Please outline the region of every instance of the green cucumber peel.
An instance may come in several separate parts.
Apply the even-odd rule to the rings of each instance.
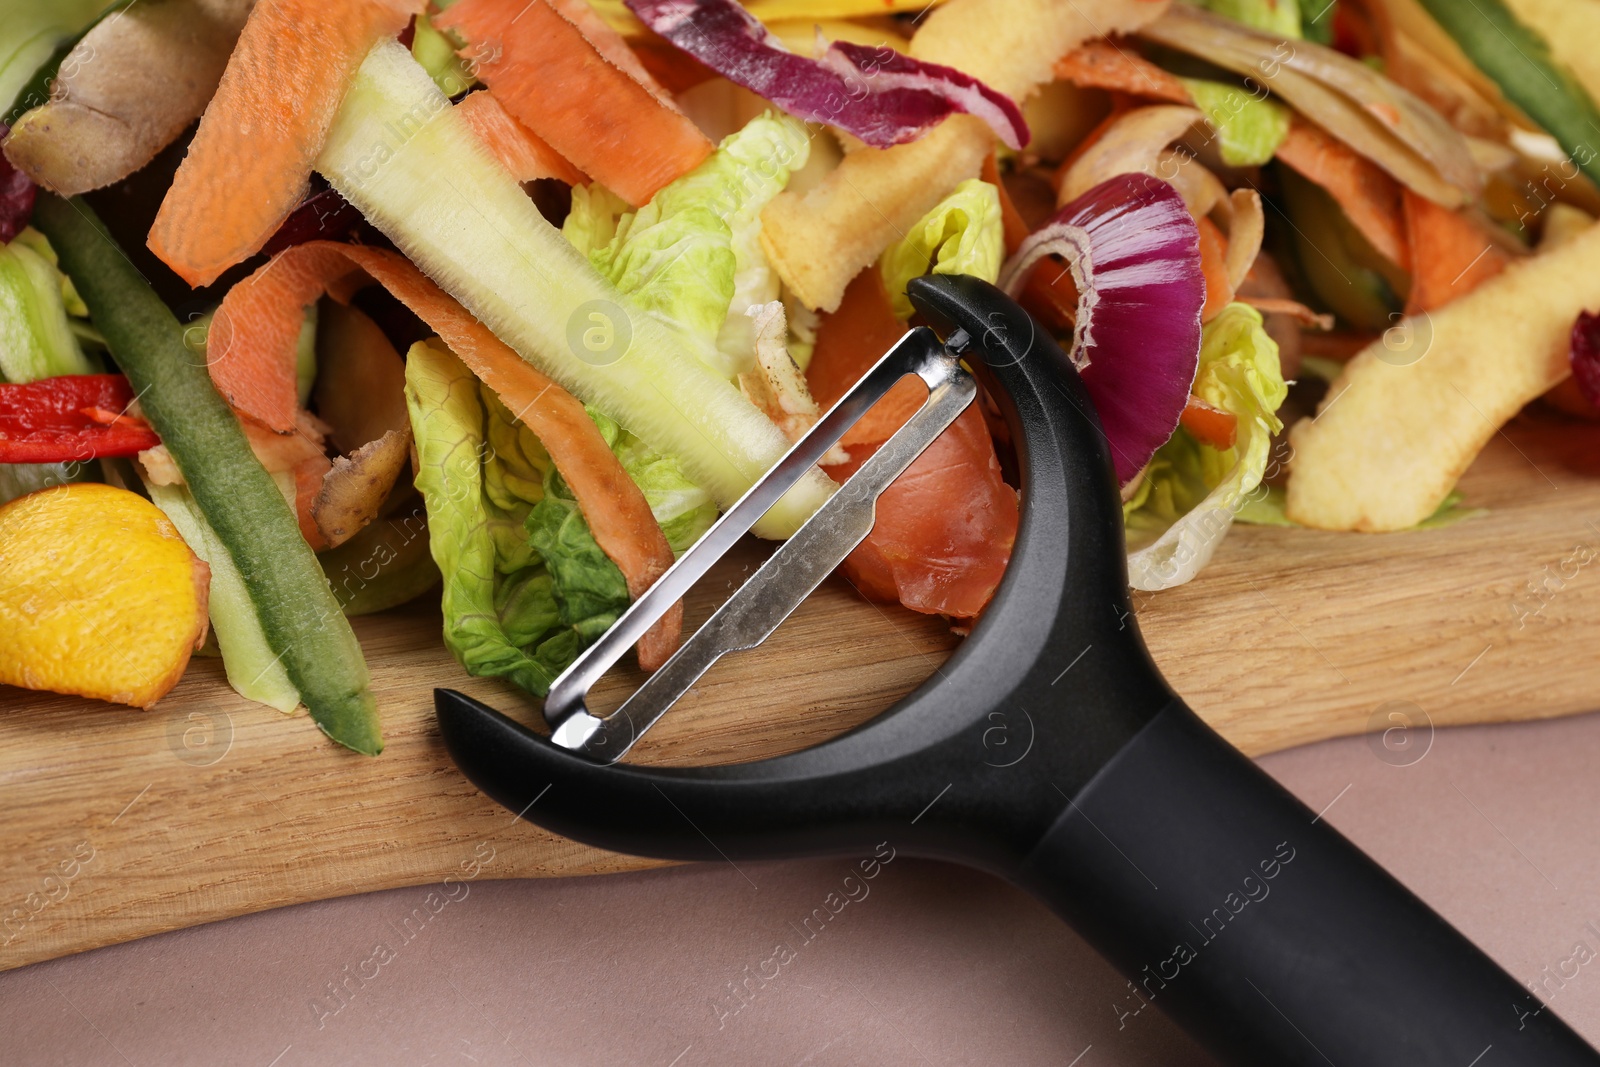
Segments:
[[[293,711],[300,702],[299,693],[267,639],[245,583],[233,561],[185,486],[146,484],[151,501],[164,512],[194,553],[207,563],[210,569],[208,611],[212,635],[222,658],[229,685],[241,695],[285,713]]]
[[[65,200],[40,192],[34,221],[50,240],[138,399],[143,414],[168,448],[200,510],[233,561],[253,601],[262,630],[314,721],[330,738],[360,753],[375,755],[383,749],[375,703],[360,646],[288,504],[252,452],[234,414],[215,389],[205,366],[185,343],[183,327],[81,200]]]
[[[1457,43],[1468,58],[1499,86],[1506,98],[1555,138],[1581,172],[1600,185],[1600,109],[1569,69],[1555,58],[1543,36],[1521,22],[1502,0],[1421,0],[1422,6]]]

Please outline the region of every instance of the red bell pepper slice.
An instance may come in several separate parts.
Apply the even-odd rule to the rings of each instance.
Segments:
[[[0,384],[0,463],[62,463],[102,457],[130,456],[161,443],[158,436],[142,418],[127,413],[135,398],[125,376],[118,374],[60,376],[23,384]]]
[[[1237,415],[1216,407],[1191,394],[1180,418],[1180,424],[1198,441],[1219,450],[1226,450],[1233,447],[1237,433]]]

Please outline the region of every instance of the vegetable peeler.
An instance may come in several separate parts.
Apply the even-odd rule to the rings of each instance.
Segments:
[[[928,327],[916,327],[554,684],[545,706],[549,738],[454,690],[435,692],[443,741],[467,777],[502,805],[549,830],[600,848],[673,860],[751,859],[858,853],[886,840],[903,852],[977,866],[1033,892],[1127,975],[1139,998],[1163,1009],[1227,1063],[1365,1067],[1600,1065],[1600,1055],[1441,917],[1204,724],[1167,685],[1143,645],[1129,598],[1119,493],[1101,424],[1069,358],[1023,310],[992,286],[967,276],[925,276],[907,290]],[[976,375],[999,407],[1016,445],[1023,508],[1011,562],[988,610],[938,674],[878,718],[814,748],[763,761],[710,767],[654,768],[617,760],[720,655],[759,644],[870,530],[874,499],[977,394]],[[907,373],[928,384],[926,404],[617,711],[600,718],[585,707],[587,689],[871,404]],[[997,757],[989,730],[1031,721],[1033,742],[1022,757]]]

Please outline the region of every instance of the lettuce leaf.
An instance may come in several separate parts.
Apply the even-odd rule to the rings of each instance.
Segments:
[[[37,231],[26,230],[9,244],[0,245],[0,380],[19,384],[61,375],[95,373],[95,369],[82,350],[69,320],[68,297],[76,300],[76,292],[68,288],[64,274],[55,266],[53,250]]]
[[[1237,22],[1287,38],[1299,39],[1302,34],[1302,15],[1299,0],[1194,0],[1196,5]],[[1321,9],[1322,5],[1318,0],[1313,0],[1313,5]]]
[[[695,542],[715,521],[719,513],[716,502],[709,493],[690,482],[676,459],[653,451],[636,436],[596,409],[591,407],[586,410],[634,483],[641,489],[673,552],[679,555]]]
[[[607,248],[614,238],[619,220],[632,209],[629,204],[597,182],[588,186],[578,185],[571,189],[571,207],[562,228],[563,236],[577,249],[592,260],[596,252]]]
[[[503,678],[540,697],[586,643],[610,626],[629,602],[625,578],[597,546],[584,518],[540,443],[453,354],[425,341],[407,353],[406,396],[420,462],[416,483],[426,503],[431,551],[443,577],[444,642],[470,674]]]
[[[532,507],[524,523],[530,544],[543,560],[551,579],[551,592],[561,623],[576,635],[579,648],[595,639],[612,625],[631,601],[624,576],[597,544],[575,500],[559,474],[552,468],[547,476],[543,498]]]
[[[1270,161],[1289,132],[1289,110],[1271,99],[1259,98],[1239,86],[1210,80],[1185,78],[1181,80],[1217,135],[1219,154],[1225,163],[1233,167],[1258,166]]]
[[[618,289],[651,314],[686,337],[703,360],[730,379],[751,367],[754,343],[744,309],[778,298],[778,281],[759,245],[761,209],[786,186],[790,172],[805,164],[810,143],[803,123],[767,112],[723,140],[717,151],[696,169],[660,190],[645,207],[611,220],[616,198],[594,186],[574,195],[573,213],[562,231]]]
[[[976,178],[961,183],[913,227],[908,235],[884,253],[881,270],[896,316],[906,321],[914,311],[904,291],[910,280],[928,273],[972,275],[993,283],[997,280],[1004,258],[1003,228],[999,195],[993,186]]]
[[[1130,583],[1136,589],[1152,592],[1189,582],[1210,559],[1238,512],[1267,493],[1261,482],[1270,459],[1272,436],[1283,428],[1275,412],[1287,396],[1276,345],[1264,331],[1260,314],[1248,305],[1233,302],[1203,328],[1199,367],[1192,393],[1201,399],[1238,417],[1235,447],[1223,451],[1201,444],[1180,428],[1153,458],[1136,493],[1125,505]]]

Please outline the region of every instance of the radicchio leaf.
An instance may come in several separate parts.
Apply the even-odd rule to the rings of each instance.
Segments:
[[[0,152],[0,244],[9,243],[29,224],[36,196],[36,186],[28,176],[13,166],[4,154]],[[0,143],[9,133],[9,127],[0,123]]]
[[[262,254],[271,256],[288,248],[318,240],[344,240],[363,220],[363,215],[332,188],[324,188],[307,196],[284,221],[261,249]]]
[[[1000,286],[1015,297],[1039,261],[1056,254],[1072,274],[1079,294],[1071,355],[1094,402],[1112,452],[1119,483],[1127,484],[1176,430],[1197,371],[1205,288],[1200,262],[1197,227],[1176,189],[1148,173],[1126,173],[1109,178],[1066,205],[1052,220],[1025,241],[1001,272]]]
[[[1574,323],[1570,338],[1569,361],[1574,380],[1583,396],[1593,405],[1600,407],[1600,315],[1586,311],[1580,311]]]
[[[797,117],[842,128],[872,147],[884,148],[914,140],[953,113],[969,113],[990,125],[1003,143],[1017,151],[1030,140],[1029,130],[1015,102],[956,69],[916,60],[887,47],[869,47],[836,40],[819,60],[789,52],[778,38],[734,0],[625,0],[629,8],[650,28],[721,75],[767,99]]]

